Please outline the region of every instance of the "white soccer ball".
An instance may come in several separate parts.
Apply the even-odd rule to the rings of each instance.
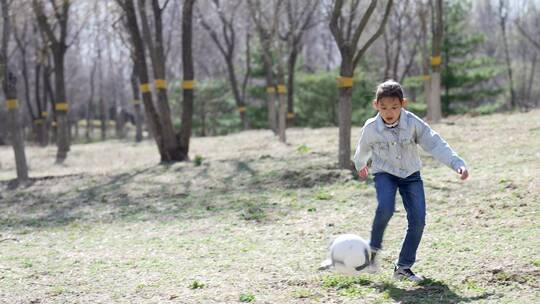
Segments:
[[[330,258],[333,268],[338,272],[347,275],[356,275],[364,271],[368,267],[371,254],[370,246],[364,239],[357,235],[353,234],[341,234],[332,243],[330,247]]]

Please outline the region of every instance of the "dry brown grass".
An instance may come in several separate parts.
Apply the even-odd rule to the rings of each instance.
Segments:
[[[540,196],[540,110],[527,113],[503,114],[481,117],[453,117],[433,127],[470,163],[471,178],[461,183],[455,174],[426,156],[423,173],[428,201],[428,223],[415,269],[433,279],[423,286],[390,282],[391,264],[398,251],[406,221],[403,208],[399,206],[385,236],[384,270],[380,275],[362,277],[356,281],[316,270],[318,264],[325,256],[326,244],[336,233],[353,232],[368,238],[375,203],[372,183],[358,183],[349,172],[336,169],[337,151],[337,129],[292,129],[287,132],[289,144],[282,144],[268,131],[252,131],[221,137],[193,138],[191,156],[202,155],[202,164],[181,163],[168,166],[158,165],[159,158],[152,141],[139,144],[117,141],[73,146],[64,166],[54,165],[55,148],[27,147],[27,153],[32,177],[36,178],[31,186],[8,190],[8,181],[14,177],[12,149],[0,146],[0,302],[11,303],[162,303],[238,303],[242,294],[253,295],[256,303],[455,303],[459,302],[532,303],[539,300]],[[360,129],[353,128],[354,142]]]

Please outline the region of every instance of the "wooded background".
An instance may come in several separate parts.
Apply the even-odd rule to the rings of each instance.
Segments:
[[[538,76],[537,62],[540,49],[540,1],[510,0],[325,1],[263,0],[160,0],[0,0],[2,15],[0,64],[3,90],[0,106],[0,144],[12,144],[15,150],[19,179],[28,178],[23,144],[59,146],[55,162],[62,163],[68,156],[70,144],[116,138],[137,141],[152,137],[164,162],[189,160],[189,136],[212,136],[256,128],[268,128],[275,132],[277,140],[286,141],[286,128],[339,126],[339,167],[350,168],[351,125],[360,125],[375,112],[370,105],[377,84],[391,78],[403,84],[410,103],[409,109],[431,122],[438,122],[444,115],[468,113],[474,115],[519,109],[526,110],[539,105],[540,89],[533,85]]]

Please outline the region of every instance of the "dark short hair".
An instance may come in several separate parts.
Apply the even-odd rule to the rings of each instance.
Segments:
[[[400,101],[400,102],[404,100],[403,91],[401,85],[397,82],[393,80],[388,80],[378,85],[376,92],[376,101],[378,101],[385,97],[397,97]]]

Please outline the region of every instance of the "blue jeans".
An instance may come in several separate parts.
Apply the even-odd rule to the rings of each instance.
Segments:
[[[418,247],[424,230],[426,213],[424,189],[422,180],[419,171],[405,178],[401,178],[384,172],[376,173],[374,177],[378,205],[372,227],[370,245],[374,251],[381,249],[383,235],[386,227],[395,210],[395,195],[398,188],[403,201],[404,206],[407,213],[408,227],[405,239],[403,242],[402,247],[397,264],[399,267],[410,268],[414,263],[416,259],[416,252]]]

